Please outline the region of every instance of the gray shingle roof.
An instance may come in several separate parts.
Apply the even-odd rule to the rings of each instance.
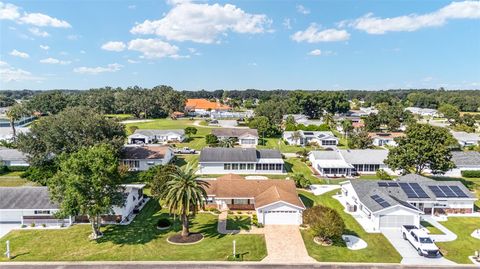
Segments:
[[[205,148],[201,150],[200,157],[200,162],[256,162],[259,158],[278,159],[282,159],[281,153],[277,150],[258,150],[251,148]]]
[[[416,174],[409,174],[401,176],[396,180],[399,181],[423,181],[427,180],[428,181],[432,181],[432,179]]]
[[[256,137],[258,137],[258,134],[257,129],[241,128],[218,128],[212,130],[212,134],[213,134],[218,137],[235,137],[237,138],[242,136],[249,135]]]
[[[139,134],[151,137],[154,136],[162,136],[173,133],[174,134],[176,134],[180,136],[185,134],[185,131],[182,129],[161,130],[156,129],[139,129],[135,130],[134,134]]]
[[[463,152],[454,151],[453,153],[452,151],[452,160],[455,164],[457,167],[468,166],[480,166],[480,152],[475,151],[471,151]]]
[[[58,209],[58,206],[50,200],[49,196],[48,187],[0,187],[0,209]]]
[[[370,210],[374,212],[384,209],[385,208],[371,198],[371,196],[376,194],[382,198],[392,206],[401,205],[412,208],[407,201],[436,201],[437,199],[433,192],[432,192],[428,186],[457,186],[469,197],[465,198],[454,198],[457,199],[468,199],[475,198],[475,195],[470,192],[460,181],[446,181],[424,180],[406,180],[405,179],[400,182],[413,183],[418,183],[420,186],[430,198],[408,198],[406,194],[401,187],[382,187],[378,186],[378,182],[393,182],[391,181],[382,181],[360,180],[350,180],[352,186],[361,202]]]
[[[388,150],[363,149],[356,149],[358,150],[352,149],[354,150],[338,150],[343,157],[347,163],[354,164],[384,164],[384,160],[388,157]]]
[[[311,154],[314,156],[315,160],[340,160],[343,158],[339,155],[341,154],[337,151],[311,151],[310,155]]]
[[[459,141],[480,141],[480,136],[477,134],[473,133],[461,132],[451,131],[451,133],[454,137],[456,139]]]
[[[1,160],[8,161],[25,161],[27,160],[27,156],[22,152],[16,149],[4,148],[0,148],[0,162]]]

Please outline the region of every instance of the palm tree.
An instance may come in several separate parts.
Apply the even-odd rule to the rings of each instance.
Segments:
[[[199,209],[203,207],[207,198],[206,190],[205,189],[209,185],[206,181],[199,180],[195,170],[191,164],[189,164],[183,169],[178,168],[172,176],[172,179],[165,184],[165,188],[162,197],[165,201],[170,213],[181,215],[182,227],[182,237],[189,237],[189,216],[197,213]]]
[[[329,113],[328,113],[324,115],[323,118],[324,123],[328,125],[331,129],[335,129],[331,127],[333,126],[335,122],[333,118],[333,115]]]
[[[291,136],[291,138],[295,143],[296,144],[298,143],[296,142],[302,138],[302,135],[300,131],[294,131]]]
[[[220,147],[229,148],[233,148],[235,143],[235,139],[231,138],[222,138],[221,140],[220,138],[219,145]]]
[[[342,128],[344,133],[344,137],[347,138],[348,134],[354,129],[353,126],[352,121],[348,119],[344,119],[346,120],[343,120],[341,124],[342,124]]]
[[[11,128],[12,128],[12,133],[13,141],[17,140],[16,139],[16,133],[15,122],[20,119],[25,114],[25,110],[23,105],[19,104],[14,104],[6,113],[6,114],[9,120]]]

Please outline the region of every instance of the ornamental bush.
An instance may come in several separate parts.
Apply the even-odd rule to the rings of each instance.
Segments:
[[[323,240],[330,240],[335,238],[339,238],[344,232],[345,228],[345,224],[339,213],[335,210],[331,208],[319,205],[306,209],[303,214],[303,222],[309,226],[314,235],[319,237]]]
[[[480,170],[463,170],[465,171],[461,171],[461,173],[462,177],[469,178],[480,178]]]
[[[161,219],[159,219],[157,223],[157,226],[161,228],[165,228],[171,226],[171,221],[169,219],[163,218]]]

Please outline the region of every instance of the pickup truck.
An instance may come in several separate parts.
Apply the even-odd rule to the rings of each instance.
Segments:
[[[440,253],[439,248],[435,245],[434,240],[432,240],[426,232],[413,225],[403,225],[401,229],[402,235],[404,240],[408,240],[410,243],[417,251],[420,256],[433,257],[437,257]]]
[[[181,154],[194,154],[197,152],[193,149],[188,148],[190,147],[184,147],[180,149],[176,149],[175,148],[174,153]]]

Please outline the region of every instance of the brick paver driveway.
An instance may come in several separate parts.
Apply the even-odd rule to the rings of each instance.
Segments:
[[[266,225],[264,229],[266,245],[267,245],[268,256],[262,261],[274,263],[280,262],[301,263],[308,262],[310,263],[316,261],[309,256],[306,249],[298,226],[290,225]]]

